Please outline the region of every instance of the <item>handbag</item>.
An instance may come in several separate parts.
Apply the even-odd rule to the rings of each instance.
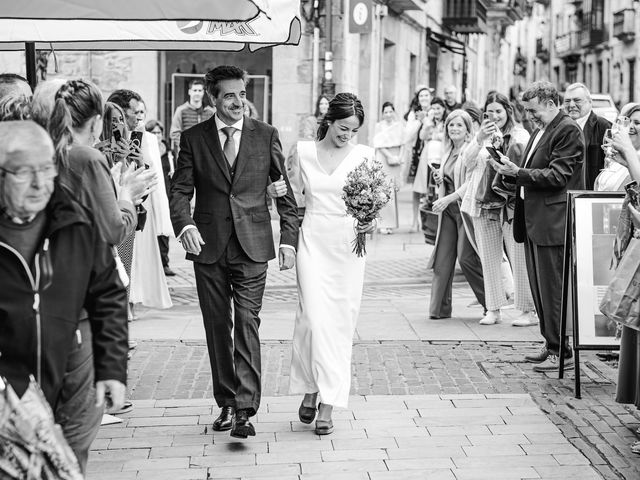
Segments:
[[[422,229],[426,244],[435,245],[438,231],[439,215],[431,210],[433,202],[428,201],[428,197],[424,196],[421,202],[420,210],[420,217]]]
[[[418,137],[412,148],[412,155],[408,173],[408,182],[411,183],[415,178],[420,160],[421,153],[424,147],[424,142]]]
[[[608,318],[630,328],[640,331],[640,239],[634,237],[630,241],[625,253],[617,267],[600,304],[600,311]]]
[[[141,231],[143,230],[147,220],[147,210],[141,205],[143,204],[138,204],[136,207],[138,222],[135,230],[137,231]]]

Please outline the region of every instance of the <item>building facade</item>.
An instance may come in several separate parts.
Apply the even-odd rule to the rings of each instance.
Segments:
[[[640,51],[640,22],[638,2],[631,0],[577,0],[573,1],[537,1],[531,20],[541,26],[537,33],[531,80],[538,79],[548,79],[562,89],[567,83],[580,82],[588,86],[592,92],[610,94],[618,106],[640,99],[640,87],[637,83],[637,68]]]

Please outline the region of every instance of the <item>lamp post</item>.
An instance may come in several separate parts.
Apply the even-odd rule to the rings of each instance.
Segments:
[[[325,22],[326,42],[325,49],[326,47],[325,56],[324,73],[322,85],[322,93],[331,96],[335,95],[335,84],[333,81],[333,17],[333,0],[326,0],[325,3],[326,18]]]

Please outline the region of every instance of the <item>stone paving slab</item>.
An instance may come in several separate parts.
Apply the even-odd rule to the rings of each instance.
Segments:
[[[265,397],[254,422],[259,435],[247,441],[237,441],[224,432],[212,432],[210,424],[217,410],[197,399],[147,402],[146,406],[123,416],[123,423],[101,427],[99,438],[103,440],[91,450],[87,480],[100,480],[129,478],[208,479],[290,478],[300,480],[331,475],[332,479],[418,478],[467,479],[491,478],[512,479],[568,478],[595,479],[601,478],[588,459],[570,444],[538,407],[521,414],[517,409],[523,405],[535,406],[535,402],[527,394],[513,394],[495,398],[479,395],[470,400],[468,395],[363,396],[354,396],[349,409],[335,410],[335,435],[317,436],[312,425],[304,425],[297,420],[298,397]],[[441,436],[434,419],[445,419],[450,427],[465,430],[471,418],[488,416],[492,416],[488,423],[478,423],[487,433],[482,436],[472,433]],[[535,436],[539,424],[550,425],[545,432],[559,440],[550,448],[542,437]],[[514,426],[517,431],[501,432],[495,425]],[[161,428],[150,437],[147,429],[153,426]],[[381,430],[389,431],[384,438],[375,434]],[[185,444],[183,431],[189,431],[189,441]]]

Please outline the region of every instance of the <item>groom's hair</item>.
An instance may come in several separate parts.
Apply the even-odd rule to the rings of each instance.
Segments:
[[[240,68],[235,66],[223,65],[224,66],[219,66],[209,71],[205,77],[205,90],[214,98],[216,98],[219,92],[219,83],[224,80],[243,80],[246,85],[247,77],[247,72]]]

